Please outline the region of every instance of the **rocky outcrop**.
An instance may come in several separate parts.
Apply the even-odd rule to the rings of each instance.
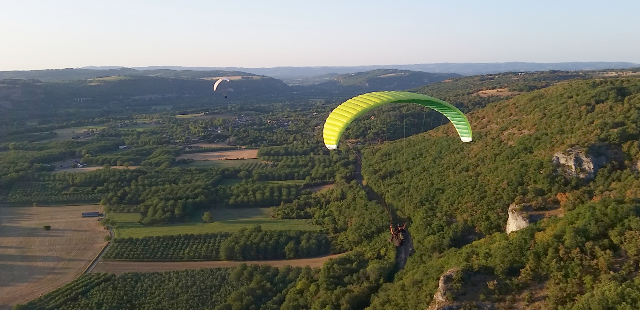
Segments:
[[[436,310],[455,309],[453,303],[454,301],[450,299],[451,295],[456,291],[451,286],[454,281],[456,274],[460,272],[460,269],[454,268],[447,271],[440,277],[439,281],[439,285],[432,302],[428,309],[429,310]]]
[[[582,179],[593,179],[597,171],[600,167],[599,163],[594,163],[594,158],[588,155],[583,148],[574,147],[558,153],[554,154],[553,163],[564,168],[563,174],[568,178],[575,177]]]
[[[624,155],[620,147],[616,145],[598,144],[590,145],[587,149],[580,147],[574,147],[558,153],[554,154],[553,163],[563,169],[562,173],[568,178],[576,177],[581,179],[588,180],[594,179],[597,172],[600,168],[611,161],[620,162],[624,160]]]
[[[456,295],[460,295],[462,290],[461,275],[461,270],[456,267],[445,272],[440,278],[438,288],[431,303],[428,308],[428,310],[451,310],[474,309],[484,309],[488,310],[496,308],[492,304],[478,301],[476,296],[467,296],[473,299],[466,298],[463,300],[454,300]],[[477,285],[478,283],[473,283]]]
[[[518,231],[519,230],[527,227],[530,223],[530,219],[528,211],[531,211],[532,208],[528,205],[524,204],[514,204],[509,205],[508,214],[508,219],[506,227],[506,233],[508,234],[514,231]]]

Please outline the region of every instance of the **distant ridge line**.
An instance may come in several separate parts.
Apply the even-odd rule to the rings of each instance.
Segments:
[[[223,67],[197,67],[163,66],[133,67],[131,69],[142,70],[169,69],[174,70],[216,70],[239,71],[268,76],[281,79],[301,78],[330,74],[342,74],[360,72],[378,69],[396,69],[428,72],[433,73],[455,73],[463,75],[475,75],[508,72],[546,71],[551,70],[571,71],[617,69],[623,69],[640,67],[640,64],[628,62],[570,62],[548,63],[522,62],[504,62],[500,63],[440,63],[422,64],[388,65],[346,66],[310,66],[304,67],[284,66],[265,68]],[[100,68],[98,67],[83,67],[87,68]]]

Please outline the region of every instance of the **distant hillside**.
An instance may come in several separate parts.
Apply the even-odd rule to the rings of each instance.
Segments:
[[[276,100],[289,93],[289,87],[280,80],[261,76],[234,76],[228,88],[229,98],[224,98],[222,94],[214,92],[212,88],[213,80],[200,78],[194,79],[128,75],[130,76],[112,76],[62,82],[41,82],[37,80],[0,80],[0,111],[11,112],[6,115],[14,119],[37,118],[82,118],[101,117],[115,113],[151,111],[160,106],[171,109],[193,108],[224,104],[251,103],[264,98]]]
[[[402,89],[406,89],[430,84],[454,77],[458,77],[460,75],[447,73],[431,73],[405,70],[387,69],[379,69],[375,70],[340,75],[334,78],[340,85],[347,86],[361,86],[374,88],[382,90]]]
[[[79,80],[109,77],[112,76],[146,76],[172,78],[191,79],[195,79],[230,76],[255,76],[254,74],[237,71],[213,70],[178,70],[164,69],[138,70],[124,67],[122,68],[96,69],[72,68],[44,70],[20,71],[0,71],[0,80],[5,79],[23,79],[27,80],[31,79],[49,82]]]
[[[397,90],[405,90],[442,81],[451,78],[460,76],[455,74],[421,72],[405,70],[387,69],[379,69],[370,71],[339,75],[335,76],[332,80],[314,85],[310,85],[299,88],[302,90],[324,91],[330,93],[343,93],[346,95],[357,95],[363,93],[374,91]]]
[[[455,73],[463,75],[471,75],[492,74],[506,72],[526,72],[556,70],[570,71],[616,69],[622,69],[640,67],[640,64],[625,62],[573,62],[551,63],[516,62],[507,62],[503,63],[439,63],[425,64],[391,65],[349,66],[332,66],[298,67],[251,68],[233,67],[189,67],[169,66],[137,67],[133,69],[142,70],[152,70],[161,69],[206,71],[211,70],[217,70],[238,71],[269,76],[283,80],[288,84],[309,84],[308,80],[315,80],[320,76],[329,74],[333,75],[354,73],[380,69],[392,69],[418,71],[436,73]],[[114,68],[112,67],[90,67],[94,69],[101,68]]]

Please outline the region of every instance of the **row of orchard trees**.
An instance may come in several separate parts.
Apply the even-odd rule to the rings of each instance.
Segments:
[[[263,231],[260,226],[256,226],[251,229],[245,229],[233,234],[220,244],[220,258],[223,260],[256,260],[312,257],[329,254],[330,250],[330,243],[326,234],[318,232],[291,231],[287,230],[277,231]]]
[[[290,231],[263,231],[259,225],[250,229],[245,229],[231,234],[227,233],[214,233],[210,234],[159,236],[139,238],[114,238],[112,245],[105,254],[105,259],[128,260],[151,260],[174,261],[201,260],[255,260],[304,258],[330,254],[331,248],[327,234],[320,232]]]
[[[105,259],[127,260],[151,260],[174,261],[201,260],[220,260],[219,250],[221,243],[229,237],[229,233],[213,233],[211,234],[158,236],[138,238],[116,238],[112,240],[112,244],[104,256]]]
[[[393,264],[390,260],[372,258],[373,253],[369,254],[359,252],[348,254],[330,261],[321,269],[283,267],[277,268],[268,266],[244,265],[234,268],[199,269],[157,273],[127,273],[119,275],[85,275],[62,288],[22,305],[14,306],[15,310],[65,309],[71,310],[114,309],[214,309],[218,310],[247,309],[289,310],[298,309],[364,309],[370,302],[372,294],[376,292],[390,273]],[[82,286],[88,279],[97,284],[96,277],[104,278],[99,286],[93,285]]]

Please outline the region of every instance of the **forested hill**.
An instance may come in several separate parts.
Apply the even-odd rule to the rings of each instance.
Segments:
[[[490,103],[514,97],[523,93],[548,87],[556,83],[569,80],[580,80],[630,75],[638,75],[639,69],[623,70],[581,71],[550,71],[528,72],[512,72],[451,78],[439,83],[423,85],[415,89],[416,92],[427,94],[451,103],[466,112],[483,107]]]
[[[343,86],[357,86],[363,89],[389,90],[408,89],[430,84],[455,77],[461,77],[457,74],[447,73],[432,73],[406,70],[386,69],[378,69],[369,71],[346,74],[336,76],[333,82],[325,82],[328,83],[336,83]]]
[[[629,309],[639,307],[640,299],[633,297],[640,289],[637,278],[640,255],[637,231],[640,227],[640,175],[636,166],[640,155],[640,79],[604,79],[565,82],[498,102],[468,114],[474,133],[474,142],[462,144],[450,124],[430,132],[366,149],[362,156],[364,180],[408,220],[416,252],[393,282],[385,285],[373,300],[373,308],[423,309],[428,306],[437,287],[438,277],[449,268],[461,268],[450,295],[461,300],[482,301],[525,306],[537,300],[553,309],[564,306],[568,309],[603,309],[635,300]],[[579,149],[593,158],[599,158],[602,164],[594,179],[567,177],[561,168],[553,163],[554,154],[570,148]],[[504,232],[509,204],[529,203],[538,214],[558,214],[531,226],[508,237]]]
[[[173,78],[194,79],[227,76],[258,76],[250,73],[237,71],[215,70],[198,71],[190,70],[177,70],[163,69],[139,70],[122,67],[103,70],[99,69],[68,68],[62,69],[37,70],[25,71],[0,71],[0,79],[13,79],[36,80],[51,82],[92,79],[119,76],[138,76],[161,77]]]

